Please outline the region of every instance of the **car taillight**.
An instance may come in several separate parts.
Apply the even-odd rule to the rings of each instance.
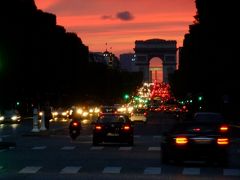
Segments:
[[[185,137],[177,137],[175,140],[176,144],[183,145],[188,143],[188,139]]]
[[[223,132],[227,132],[229,128],[228,127],[227,125],[223,125],[220,127],[220,131]]]
[[[122,128],[125,130],[130,130],[130,126],[128,125],[126,125]]]
[[[147,116],[147,114],[148,113],[144,112],[144,116]]]
[[[227,138],[218,138],[217,140],[217,144],[221,145],[225,145],[229,144],[229,139]]]
[[[193,131],[198,132],[202,130],[199,128],[194,128]]]
[[[103,128],[99,125],[96,125],[95,128],[97,130],[101,130]]]
[[[78,122],[73,122],[72,126],[73,125],[74,126],[78,126]]]

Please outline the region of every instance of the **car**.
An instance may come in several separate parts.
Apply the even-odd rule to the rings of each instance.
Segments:
[[[0,124],[7,123],[9,123],[16,124],[21,122],[21,117],[18,111],[19,110],[13,109],[9,109],[5,110],[2,110],[0,113]]]
[[[217,163],[221,165],[228,165],[228,151],[230,144],[229,129],[229,125],[220,113],[210,112],[198,112],[194,114],[192,121],[184,122],[176,124],[172,129],[164,134],[163,139],[161,143],[161,151],[162,163],[168,163],[172,161],[179,163],[188,160],[204,160],[204,161]]]
[[[134,109],[130,115],[130,120],[133,122],[138,121],[146,123],[147,121],[147,119],[148,113],[146,109],[142,109],[136,108],[138,109]]]
[[[92,141],[93,145],[98,145],[99,143],[106,142],[117,142],[126,143],[129,145],[133,145],[134,143],[134,129],[133,125],[127,115],[114,113],[112,114],[106,114],[99,116],[93,127],[93,137]]]
[[[53,120],[57,121],[58,120],[62,120],[63,121],[69,118],[69,110],[66,108],[62,108],[60,107],[52,110],[52,114]]]

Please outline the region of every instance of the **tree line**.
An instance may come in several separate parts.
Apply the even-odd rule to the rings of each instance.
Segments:
[[[239,58],[239,37],[238,14],[237,16],[238,8],[237,2],[233,0],[226,1],[210,0],[195,0],[197,11],[194,23],[189,26],[189,33],[185,34],[183,46],[180,50],[179,59],[179,68],[172,77],[171,82],[172,88],[177,97],[196,96],[200,94],[204,96],[207,104],[209,108],[221,111],[224,105],[231,105],[231,108],[239,107],[240,93],[239,95],[240,89],[238,83],[239,82],[238,78],[239,66],[237,65]]]
[[[74,32],[67,32],[64,27],[56,24],[56,16],[50,13],[44,12],[36,7],[34,0],[5,0],[0,2],[0,24],[1,22],[0,36],[0,105],[13,104],[17,101],[24,102],[30,102],[34,105],[48,101],[55,105],[76,103],[81,101],[94,100],[100,103],[102,102],[109,103],[120,99],[123,92],[129,92],[134,90],[142,81],[142,74],[136,73],[122,72],[116,69],[110,69],[103,64],[89,63],[89,49]]]

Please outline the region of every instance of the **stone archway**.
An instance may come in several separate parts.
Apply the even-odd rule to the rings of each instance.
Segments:
[[[168,78],[170,73],[171,75],[176,69],[176,55],[177,49],[176,44],[178,43],[174,40],[151,39],[145,41],[139,40],[135,41],[135,46],[134,50],[136,55],[135,67],[136,65],[137,70],[142,72],[143,74],[143,81],[146,82],[150,82],[149,71],[149,62],[152,58],[157,57],[163,60],[163,82],[169,83],[169,80]]]

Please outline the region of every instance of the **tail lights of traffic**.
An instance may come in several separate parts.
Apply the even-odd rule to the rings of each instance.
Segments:
[[[224,125],[220,126],[220,132],[227,132],[229,128],[227,125]]]
[[[188,139],[185,137],[176,137],[175,140],[176,144],[179,145],[184,145],[188,143]]]
[[[72,126],[76,126],[75,127],[79,125],[79,123],[77,122],[73,122]]]
[[[218,138],[217,140],[217,144],[220,145],[228,145],[229,143],[229,139],[227,138]]]
[[[124,124],[123,129],[127,131],[130,130],[130,126],[129,125],[125,125]]]
[[[97,130],[102,130],[102,126],[98,125],[96,125],[95,128]]]

